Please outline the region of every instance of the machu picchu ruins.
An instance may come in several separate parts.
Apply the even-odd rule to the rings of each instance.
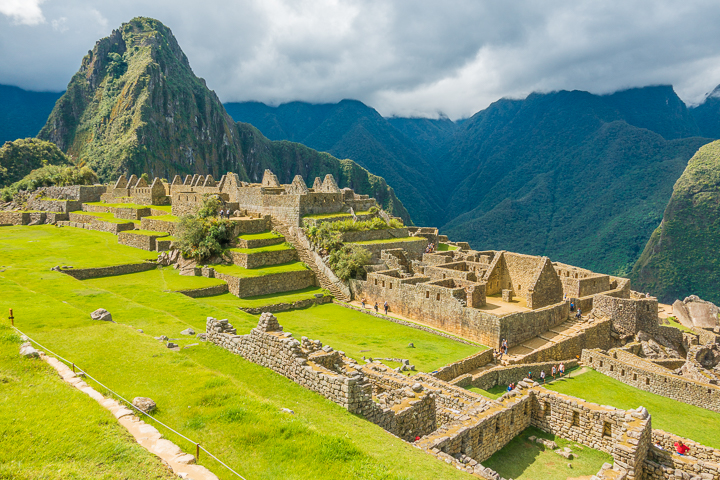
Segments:
[[[315,179],[311,188],[300,175],[284,185],[267,169],[260,183],[246,183],[230,172],[217,181],[210,176],[176,176],[173,181],[121,175],[114,184],[41,188],[28,197],[24,207],[0,212],[0,224],[17,226],[51,224],[56,228],[95,230],[116,235],[118,244],[160,254],[156,260],[105,266],[53,266],[53,270],[83,281],[110,276],[116,278],[172,266],[182,275],[216,280],[212,286],[173,290],[194,300],[228,294],[243,300],[313,289],[318,292],[290,303],[267,301],[261,306],[237,306],[241,311],[260,316],[257,326],[244,335],[226,319],[208,318],[201,339],[270,369],[461,470],[481,478],[498,479],[498,474],[482,464],[530,426],[613,456],[613,465],[606,464],[593,479],[718,478],[720,451],[652,428],[650,410],[624,410],[557,393],[537,383],[562,363],[564,369],[590,368],[623,384],[720,413],[718,378],[720,332],[715,311],[691,298],[674,306],[686,330],[668,324],[669,311],[650,295],[633,291],[629,279],[555,262],[546,257],[494,250],[474,250],[465,242],[451,240],[435,228],[408,226],[384,212],[373,198],[339,187],[331,174]],[[420,371],[406,359],[393,359],[401,365],[371,357],[354,358],[319,341],[286,333],[274,314],[330,303],[431,335],[488,348],[430,371]],[[231,222],[233,242],[222,255],[209,258],[185,258],[177,249],[180,219],[197,214],[213,198],[220,211],[210,213]],[[340,280],[328,258],[346,247],[362,251],[365,263],[348,280]],[[691,456],[679,457],[666,452],[676,440],[691,446]],[[477,393],[507,386],[514,387],[495,400]],[[178,345],[166,339],[169,348],[178,350]]]

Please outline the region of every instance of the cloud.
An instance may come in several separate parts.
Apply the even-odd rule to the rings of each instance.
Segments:
[[[0,0],[0,13],[12,18],[16,24],[31,25],[37,25],[46,21],[44,17],[40,5],[44,0]]]
[[[0,57],[9,68],[0,71],[0,82],[33,89],[62,90],[79,65],[82,57],[95,41],[134,16],[143,15],[159,19],[172,29],[197,75],[204,77],[223,101],[257,100],[272,104],[290,101],[335,102],[345,98],[359,99],[387,115],[437,116],[442,111],[453,119],[470,115],[503,96],[521,97],[533,91],[577,89],[606,94],[619,89],[656,84],[672,84],[687,103],[697,103],[720,82],[720,37],[716,32],[720,19],[720,7],[715,0],[690,0],[681,3],[668,0],[608,1],[600,2],[578,0],[493,2],[405,0],[253,0],[196,2],[187,0],[122,1],[56,0],[39,7],[39,2],[21,2],[35,6],[39,15],[55,19],[50,24],[40,24],[29,31],[1,7],[8,2],[0,0],[0,11],[9,17],[0,19]]]

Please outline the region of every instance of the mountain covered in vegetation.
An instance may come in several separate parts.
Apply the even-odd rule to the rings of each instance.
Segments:
[[[633,284],[643,291],[648,291],[658,296],[661,301],[669,302],[694,294],[720,305],[720,140],[701,147],[690,161],[676,184],[660,225],[653,233],[631,275]]]
[[[409,215],[386,182],[350,160],[341,160],[296,143],[270,141],[251,125],[235,122],[227,113],[214,92],[208,89],[204,80],[195,76],[187,59],[170,30],[159,21],[147,18],[135,18],[96,43],[95,47],[83,58],[81,66],[68,85],[67,90],[57,102],[38,137],[58,145],[63,151],[92,167],[103,181],[113,180],[119,175],[148,173],[152,176],[171,178],[176,174],[210,174],[217,178],[229,171],[237,172],[242,180],[258,182],[266,168],[272,169],[282,182],[290,183],[297,173],[308,179],[333,172],[340,187],[348,186],[359,192],[373,196],[389,211],[410,221]]]
[[[491,248],[547,255],[554,259],[610,273],[628,274],[661,217],[675,182],[696,150],[706,142],[691,112],[668,85],[627,90],[604,97],[574,90],[531,95],[522,100],[502,99],[468,119],[456,123],[446,119],[384,118],[371,108],[353,100],[319,106],[298,102],[272,107],[255,102],[226,104],[229,113],[237,120],[250,122],[271,138],[293,140],[351,159],[390,180],[417,224],[438,226],[453,239],[468,240],[475,249]]]
[[[708,94],[703,102],[690,110],[703,136],[714,138],[720,138],[720,86],[717,86],[712,92]]]
[[[52,165],[71,165],[70,159],[53,143],[32,138],[7,141],[0,149],[0,188],[10,185],[22,179],[33,170]]]
[[[44,125],[56,102],[63,93],[27,91],[14,86],[0,85],[0,144],[22,138],[35,137]]]

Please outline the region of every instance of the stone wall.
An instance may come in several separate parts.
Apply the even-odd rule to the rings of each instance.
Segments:
[[[235,235],[261,233],[271,229],[271,216],[264,216],[263,217],[251,219],[243,219],[239,221],[236,221],[236,226]]]
[[[558,366],[558,361],[534,363],[507,366],[501,365],[485,371],[471,377],[465,381],[468,386],[479,388],[483,390],[488,390],[498,385],[506,386],[512,383],[516,383],[527,377],[528,372],[532,372],[534,380],[541,383],[540,376],[540,372],[544,370],[548,379],[552,379],[551,372],[552,366]],[[572,359],[564,361],[566,371],[578,365],[577,360]]]
[[[36,210],[52,212],[65,213],[80,210],[82,206],[82,202],[75,200],[69,200],[53,199],[34,196],[27,201],[27,210]]]
[[[398,238],[404,238],[408,237],[408,228],[399,228],[395,229],[369,230],[341,232],[341,242],[354,242],[365,241],[380,240]]]
[[[118,243],[124,245],[149,251],[153,251],[157,250],[156,243],[157,239],[165,235],[157,235],[137,234],[132,231],[120,232],[118,235]]]
[[[517,345],[567,321],[569,313],[569,303],[563,302],[557,304],[534,310],[509,314],[500,318],[499,324],[500,328],[499,335],[501,339],[507,339],[509,346]]]
[[[652,333],[656,331],[658,326],[658,303],[656,298],[629,298],[631,299],[613,297],[603,294],[597,294],[593,300],[593,310],[596,314],[596,316],[601,315],[613,319],[613,327],[619,332],[626,335],[635,335],[640,331],[644,331],[648,333]]]
[[[193,298],[197,298],[213,296],[220,295],[226,293],[228,293],[229,289],[227,284],[222,284],[218,285],[195,289],[190,289],[174,291],[177,293],[180,293],[189,297]]]
[[[280,303],[253,308],[251,307],[239,307],[239,309],[253,315],[258,315],[264,312],[274,313],[291,310],[307,308],[311,306],[329,303],[332,303],[333,298],[331,295],[317,294],[312,298],[296,301],[292,303]]]
[[[94,278],[111,276],[124,275],[152,270],[157,268],[157,264],[153,262],[149,262],[130,264],[103,267],[89,268],[83,268],[61,269],[60,272],[68,275],[79,280],[84,280]]]
[[[125,223],[118,223],[105,221],[98,217],[90,215],[85,215],[78,213],[71,212],[69,215],[69,222],[67,222],[67,226],[73,226],[84,225],[79,228],[85,228],[112,233],[116,235],[120,232],[135,229],[135,223],[129,221]]]
[[[380,255],[383,250],[401,248],[405,251],[407,256],[412,259],[421,259],[427,246],[427,239],[420,237],[415,237],[418,239],[411,241],[396,241],[388,240],[387,242],[379,243],[369,243],[371,244],[356,243],[352,244],[367,250],[371,255],[371,261],[376,262],[380,259]]]
[[[460,376],[468,373],[490,363],[493,359],[493,349],[487,349],[455,362],[447,365],[440,368],[436,371],[432,373],[433,376],[444,381],[450,382],[452,380]]]
[[[30,215],[28,212],[14,211],[0,211],[0,225],[27,225],[30,221]]]
[[[702,383],[677,375],[662,367],[654,364],[621,349],[613,349],[606,353],[598,349],[582,351],[582,362],[600,373],[642,390],[710,410],[720,412],[720,387],[707,383]]]
[[[297,251],[293,248],[288,248],[283,250],[263,251],[259,252],[247,253],[241,252],[234,249],[228,251],[235,264],[249,269],[286,263],[298,260]]]
[[[40,188],[36,193],[37,197],[43,197],[51,199],[77,201],[82,203],[95,202],[99,201],[102,194],[106,193],[108,185],[76,185],[74,186],[53,186]]]
[[[166,232],[171,235],[174,234],[178,224],[175,222],[155,219],[144,217],[141,220],[140,228],[144,230]]]
[[[691,450],[685,457],[675,454],[675,448],[672,443],[667,448],[663,445],[663,451],[653,446],[649,449],[648,456],[644,463],[644,479],[649,480],[659,480],[663,479],[672,480],[685,479],[696,480],[720,480],[720,458],[704,459],[696,457],[693,451],[692,440],[682,439],[683,443],[690,446]],[[657,438],[654,430],[653,430],[653,439]]]
[[[536,272],[535,277],[531,280],[526,297],[526,307],[534,310],[556,304],[563,301],[563,287],[557,274],[555,271],[551,262],[547,257],[542,257],[542,262],[541,266]]]
[[[659,442],[663,449],[669,452],[676,452],[674,444],[680,441],[690,448],[688,455],[700,460],[716,463],[720,463],[720,450],[700,444],[692,440],[669,433],[659,429],[653,429],[652,434],[652,444]]]
[[[222,274],[213,270],[214,278],[218,278],[227,282],[229,288],[229,292],[240,298],[297,290],[316,285],[314,273],[310,270],[284,272],[254,277],[245,277],[241,278],[226,274]]]

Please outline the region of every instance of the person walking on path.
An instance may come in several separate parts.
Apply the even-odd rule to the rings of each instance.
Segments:
[[[366,305],[366,300],[367,299],[363,298],[362,297],[361,302],[362,309],[365,309],[366,308],[365,303]]]
[[[374,307],[375,312],[378,313],[378,304],[379,303],[375,302]]]
[[[508,350],[508,344],[506,339],[503,339],[502,344],[502,349],[503,349],[505,354],[507,354]]]
[[[546,377],[544,370],[542,370],[540,376],[540,377],[542,380],[543,384],[545,384],[545,375]]]
[[[553,365],[551,371],[553,379],[554,380],[555,380],[556,374],[556,366]]]
[[[688,446],[684,445],[682,441],[679,441],[674,443],[676,450],[679,455],[684,456],[688,453],[690,449]]]
[[[565,368],[564,363],[561,362],[559,366],[559,372],[560,376],[563,376],[565,372]]]
[[[571,312],[575,310],[575,307],[574,302],[571,302],[570,305],[570,310]]]
[[[384,302],[384,307],[385,315],[387,315],[388,314],[389,306],[387,301]]]

